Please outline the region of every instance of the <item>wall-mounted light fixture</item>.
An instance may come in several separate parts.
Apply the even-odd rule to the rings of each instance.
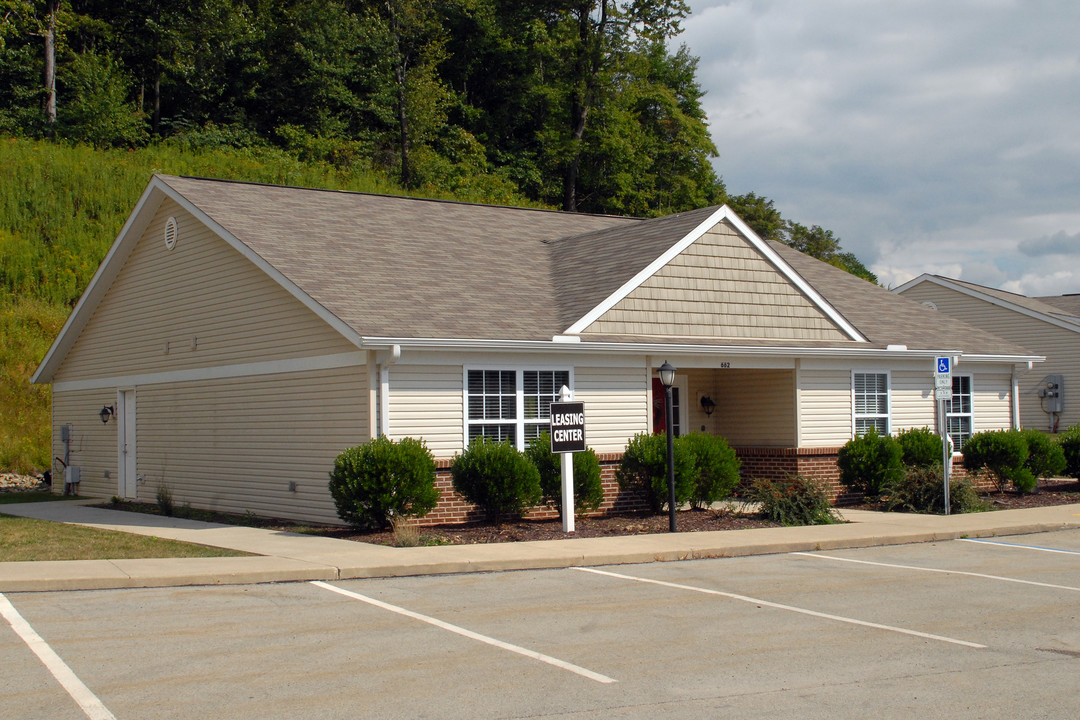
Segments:
[[[702,396],[700,403],[702,408],[707,416],[711,416],[716,406],[715,402],[708,396]]]
[[[115,406],[104,406],[98,414],[101,420],[104,424],[108,423],[111,417],[115,415]]]

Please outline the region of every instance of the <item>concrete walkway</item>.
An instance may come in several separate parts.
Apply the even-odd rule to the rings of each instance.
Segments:
[[[323,580],[621,564],[849,548],[1028,533],[1080,527],[1080,504],[1032,509],[940,516],[842,510],[847,523],[838,525],[573,539],[550,541],[407,548],[397,548],[283,532],[162,517],[87,506],[101,500],[6,504],[2,513],[217,546],[252,553],[252,557],[21,562],[0,563],[0,592],[71,590]]]

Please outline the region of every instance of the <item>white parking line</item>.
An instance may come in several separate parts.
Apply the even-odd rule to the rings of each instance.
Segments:
[[[117,720],[114,716],[97,697],[75,674],[21,615],[4,595],[0,593],[0,612],[12,628],[34,653],[91,720]]]
[[[772,602],[745,596],[704,588],[644,578],[590,568],[575,567],[574,570],[655,585],[719,596],[754,604],[859,626],[877,629],[979,649],[983,649],[987,646],[953,638],[850,618]]]
[[[365,602],[380,608],[418,620],[466,637],[555,666],[598,682],[608,684],[617,682],[617,680],[562,660],[531,650],[495,639],[440,620],[393,605],[320,581],[311,581],[311,584],[342,595]]]
[[[894,564],[823,555],[805,552],[793,552],[792,555],[797,555],[835,561],[925,572],[967,576],[1049,588],[1080,592],[1080,587],[1066,586],[992,575],[971,572]]]
[[[1080,551],[1068,550],[1038,546],[1004,542],[985,539],[967,538],[959,538],[960,541],[1015,548],[1062,554],[1080,554]]]

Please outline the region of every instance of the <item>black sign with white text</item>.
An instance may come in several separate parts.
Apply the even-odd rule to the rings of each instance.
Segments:
[[[584,409],[582,402],[552,402],[550,408],[551,452],[556,453],[567,453],[582,452],[586,451]]]

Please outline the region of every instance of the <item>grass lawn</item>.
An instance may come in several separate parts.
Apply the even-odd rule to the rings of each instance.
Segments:
[[[0,505],[6,504],[71,500],[79,499],[79,497],[70,495],[65,496],[47,491],[27,491],[25,492],[10,492],[0,493]]]
[[[231,550],[146,536],[11,516],[0,514],[0,562],[23,561],[111,559],[213,557],[242,556],[249,554]]]

